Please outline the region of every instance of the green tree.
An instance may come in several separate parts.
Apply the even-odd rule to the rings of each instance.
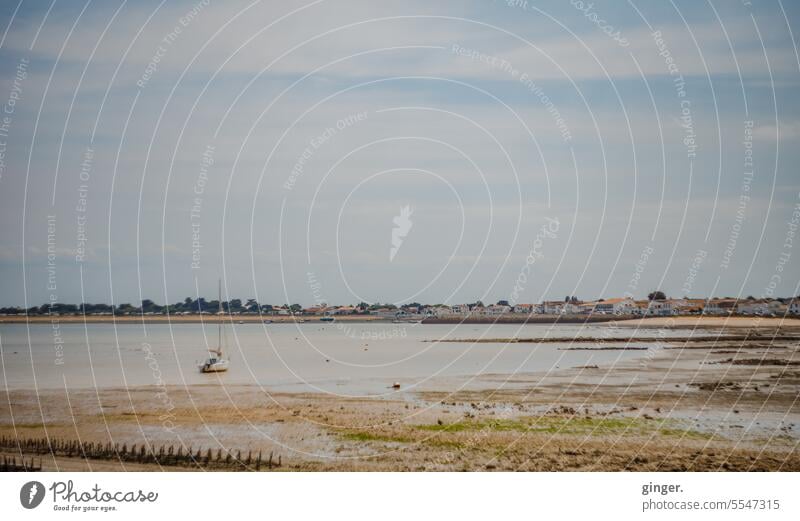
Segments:
[[[127,314],[132,313],[136,311],[136,309],[132,304],[128,303],[123,303],[117,306],[117,312],[121,314]]]

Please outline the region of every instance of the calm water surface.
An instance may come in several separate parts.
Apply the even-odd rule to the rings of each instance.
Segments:
[[[515,324],[479,325],[445,325],[307,322],[302,324],[233,324],[225,327],[226,353],[231,359],[230,371],[216,375],[201,375],[196,366],[206,357],[208,346],[217,346],[217,328],[216,324],[117,324],[60,324],[57,342],[51,325],[0,324],[1,385],[8,389],[100,388],[152,385],[185,385],[206,383],[257,384],[271,390],[292,391],[316,391],[355,395],[382,393],[393,381],[401,381],[404,387],[427,384],[434,378],[469,375],[526,373],[593,364],[608,365],[644,356],[644,351],[559,351],[564,344],[437,343],[423,341],[445,338],[496,338],[523,337],[624,336],[630,334],[631,329],[611,330],[603,326]],[[639,331],[640,336],[656,336],[656,330]],[[667,335],[684,336],[688,331],[672,330]]]

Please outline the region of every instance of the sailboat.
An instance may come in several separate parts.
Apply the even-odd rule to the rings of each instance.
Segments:
[[[218,299],[219,305],[218,319],[219,317],[218,332],[218,340],[217,349],[209,349],[211,355],[204,363],[199,366],[202,373],[206,373],[223,372],[228,370],[229,360],[224,358],[223,353],[223,341],[222,322],[224,321],[221,297],[221,278],[219,284],[219,295]]]

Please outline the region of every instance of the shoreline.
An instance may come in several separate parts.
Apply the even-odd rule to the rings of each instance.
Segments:
[[[608,315],[544,315],[449,317],[401,320],[365,315],[348,315],[336,316],[333,322],[322,321],[320,316],[310,316],[297,318],[284,316],[264,317],[253,315],[226,315],[221,317],[217,315],[138,315],[110,316],[82,315],[34,316],[7,315],[0,317],[0,324],[51,324],[55,323],[100,324],[204,324],[228,323],[301,324],[325,323],[329,324],[338,322],[359,323],[409,324],[419,322],[424,325],[438,324],[566,324],[609,325],[615,327],[653,328],[709,328],[725,327],[736,328],[747,327],[751,328],[768,327],[800,327],[800,318],[784,317],[732,316],[727,317],[707,316],[683,316],[643,317]]]

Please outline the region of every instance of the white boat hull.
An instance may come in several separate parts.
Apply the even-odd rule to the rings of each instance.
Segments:
[[[228,370],[228,365],[229,365],[227,360],[218,360],[216,361],[208,361],[200,366],[200,371],[203,373],[207,373],[224,372]]]

